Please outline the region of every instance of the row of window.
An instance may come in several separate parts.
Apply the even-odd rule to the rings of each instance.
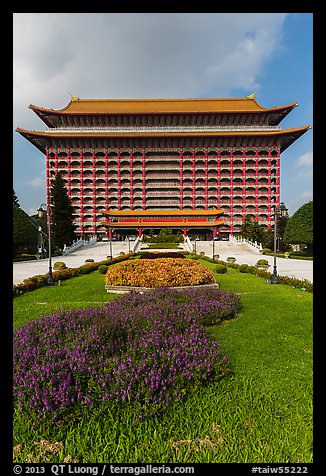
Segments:
[[[144,179],[148,184],[152,181],[156,181],[164,183],[174,181],[180,184],[181,177],[183,182],[186,181],[205,181],[205,175],[202,174],[194,176],[189,174],[182,177],[177,174],[171,174],[167,176],[155,174],[156,175],[143,177],[138,175],[132,177],[133,183],[142,183]],[[267,181],[269,177],[267,174],[255,174],[251,173],[245,176],[241,174],[233,174],[233,176],[226,174],[221,174],[220,179],[221,182],[230,182],[230,181],[242,183],[244,181],[254,181],[257,179],[260,181]],[[93,184],[118,183],[118,178],[111,175],[107,178],[97,178],[90,175],[81,177],[70,176],[70,184]],[[120,183],[123,182],[130,183],[131,179],[130,175],[120,175]],[[211,182],[217,182],[219,178],[214,174],[213,176],[209,175],[207,176],[207,180]],[[64,178],[65,185],[69,187],[69,179]],[[273,175],[270,178],[275,180],[278,176]]]
[[[256,194],[256,191],[264,193],[272,192],[276,190],[278,184],[270,184],[273,186],[269,187],[260,184],[254,187],[252,183],[245,186],[238,185],[235,187],[224,186],[220,187],[209,186],[207,189],[207,193],[219,194],[224,192],[227,193],[234,193],[246,191],[248,193],[252,192]],[[101,188],[82,188],[82,189],[74,187],[70,189],[70,195],[78,194],[107,195],[118,195],[118,191],[117,187],[110,187],[109,189]],[[165,187],[162,185],[153,184],[153,186],[145,189],[147,190],[158,191],[164,188],[169,189],[179,189],[179,186],[166,185]],[[131,195],[130,188],[122,188],[120,190],[120,195]],[[143,195],[141,187],[133,187],[133,195],[140,194],[138,195]],[[204,193],[206,189],[202,186],[198,186],[194,188],[196,193]],[[192,194],[193,189],[189,187],[183,189],[183,194]],[[179,194],[178,190],[172,191],[170,192]]]
[[[118,161],[109,161],[106,163],[103,161],[98,161],[94,163],[91,161],[71,161],[70,163],[66,161],[58,161],[58,163],[51,161],[50,164],[50,168],[73,168],[102,168],[113,169],[130,168],[130,162],[124,161],[116,162]],[[237,167],[260,166],[269,166],[269,162],[265,159],[258,160],[256,161],[251,159],[249,160],[233,160],[232,165],[229,160],[220,160],[219,165],[217,160],[208,160],[207,167],[212,167],[215,169],[219,167],[224,167],[233,168]],[[166,167],[182,169],[192,168],[194,166],[193,161],[183,161],[181,168],[180,161],[164,160],[160,161],[145,161],[145,169],[154,168],[159,169],[161,166]],[[144,164],[140,161],[133,161],[132,166],[133,169],[141,169]],[[195,160],[195,167],[205,168],[206,164],[203,160]],[[276,160],[270,160],[270,166],[277,166],[278,164]]]
[[[130,157],[131,153],[133,158],[146,156],[144,158],[153,157],[169,157],[173,154],[175,158],[180,158],[180,151],[183,157],[201,157],[205,156],[205,150],[189,151],[172,150],[166,151],[151,151],[147,150],[145,151],[120,151],[120,156],[125,159]],[[107,152],[108,158],[118,158],[119,154],[119,151],[99,151],[95,152],[85,151],[70,151],[70,158],[74,157],[79,158],[82,152],[83,157],[96,158],[100,157],[104,158]],[[207,156],[216,158],[219,152],[221,157],[231,157],[232,152],[229,150],[221,150],[216,149],[207,151]],[[233,149],[233,157],[241,156],[244,154],[247,156],[256,156],[256,149],[240,149]],[[69,153],[64,151],[50,151],[48,155],[50,158],[54,158],[56,154],[58,158],[65,157],[69,157]],[[268,156],[268,149],[263,149],[258,151],[258,157]],[[271,150],[271,156],[278,156],[279,154],[278,148]]]

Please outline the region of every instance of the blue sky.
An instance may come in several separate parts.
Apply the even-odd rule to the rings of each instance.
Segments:
[[[256,100],[264,107],[273,107],[297,102],[298,106],[281,123],[282,128],[300,127],[309,124],[313,127],[313,13],[84,13],[14,13],[13,21],[13,186],[22,208],[29,214],[35,213],[40,204],[45,202],[45,163],[43,155],[15,131],[16,127],[44,131],[46,126],[28,107],[29,104],[59,109],[67,105],[71,94],[83,98],[244,97],[256,91]],[[281,199],[287,206],[291,215],[302,205],[313,198],[313,128],[283,152],[281,162]]]

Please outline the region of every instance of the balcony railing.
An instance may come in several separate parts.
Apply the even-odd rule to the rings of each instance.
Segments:
[[[99,133],[107,132],[111,133],[113,132],[122,133],[153,132],[157,133],[176,132],[205,132],[228,131],[262,131],[281,130],[281,126],[255,125],[209,125],[200,125],[178,126],[175,125],[171,126],[152,126],[149,125],[145,126],[81,126],[71,127],[64,126],[56,128],[46,128],[46,132],[54,134],[81,132],[101,132]]]

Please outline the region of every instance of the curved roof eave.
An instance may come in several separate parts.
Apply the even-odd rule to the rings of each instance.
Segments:
[[[155,113],[168,114],[177,113],[181,114],[194,113],[250,113],[286,111],[292,109],[299,104],[293,103],[286,105],[267,108],[260,105],[255,98],[247,98],[187,98],[165,99],[85,99],[73,98],[64,108],[60,109],[46,108],[30,104],[29,107],[44,120],[46,115],[59,115],[116,114],[151,114]]]
[[[63,138],[74,137],[78,138],[79,137],[162,137],[164,136],[171,137],[213,136],[280,136],[301,131],[304,132],[312,128],[309,124],[308,125],[297,128],[263,131],[256,130],[254,131],[198,131],[163,132],[133,132],[97,132],[93,131],[81,132],[46,132],[32,130],[28,130],[20,128],[16,128],[16,132],[42,137],[59,137]]]

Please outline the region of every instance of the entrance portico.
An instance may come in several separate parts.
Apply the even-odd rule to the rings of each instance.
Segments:
[[[165,228],[182,230],[185,238],[188,236],[188,231],[200,229],[206,231],[213,231],[213,236],[217,236],[218,229],[225,221],[219,218],[225,211],[221,209],[197,210],[111,210],[110,209],[101,213],[108,219],[102,223],[109,229],[109,238],[112,238],[112,230],[118,231],[125,229],[133,230],[141,237],[144,229],[160,229]]]

